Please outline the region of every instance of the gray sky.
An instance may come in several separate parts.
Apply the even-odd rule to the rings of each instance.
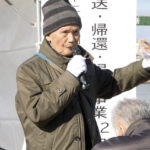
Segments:
[[[142,15],[146,16],[150,16],[150,0],[137,0],[137,15],[143,16]]]

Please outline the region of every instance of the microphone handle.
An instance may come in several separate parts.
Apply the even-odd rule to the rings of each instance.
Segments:
[[[82,83],[82,89],[86,89],[88,86],[85,75],[86,74],[82,73],[79,78],[80,78],[80,82]]]

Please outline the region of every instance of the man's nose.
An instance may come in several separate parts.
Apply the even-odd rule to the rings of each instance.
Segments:
[[[73,34],[71,32],[69,35],[68,33],[68,38],[69,42],[74,42],[75,40],[75,38]]]

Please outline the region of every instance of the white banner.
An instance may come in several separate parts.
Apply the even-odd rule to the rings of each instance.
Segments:
[[[95,57],[94,61],[99,67],[111,69],[113,71],[115,68],[122,67],[136,60],[136,0],[130,1],[132,0],[126,0],[122,1],[118,0],[88,0],[84,1],[78,0],[69,0],[76,9],[81,17],[83,26],[81,30],[81,37],[80,44]],[[131,98],[136,97],[136,92],[134,88],[132,91],[126,92],[107,101],[103,99],[98,99],[96,109],[96,118],[99,128],[102,139],[107,139],[115,135],[114,130],[112,129],[111,120],[110,122],[112,109],[118,101],[126,97]]]

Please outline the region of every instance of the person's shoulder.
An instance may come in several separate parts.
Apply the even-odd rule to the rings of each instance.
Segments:
[[[27,59],[21,64],[20,65],[19,67],[30,66],[35,65],[36,63],[36,65],[41,63],[42,61],[42,59],[38,56],[36,55],[35,55],[31,56],[31,57]]]
[[[32,56],[24,61],[20,66],[27,65],[31,65],[40,61],[41,63],[41,58],[39,56],[35,55]]]
[[[27,59],[23,62],[21,62],[23,63],[19,65],[17,69],[17,72],[20,72],[22,70],[29,70],[27,69],[32,70],[33,70],[37,68],[38,68],[39,65],[42,64],[42,60],[39,56],[33,55],[33,56]]]

